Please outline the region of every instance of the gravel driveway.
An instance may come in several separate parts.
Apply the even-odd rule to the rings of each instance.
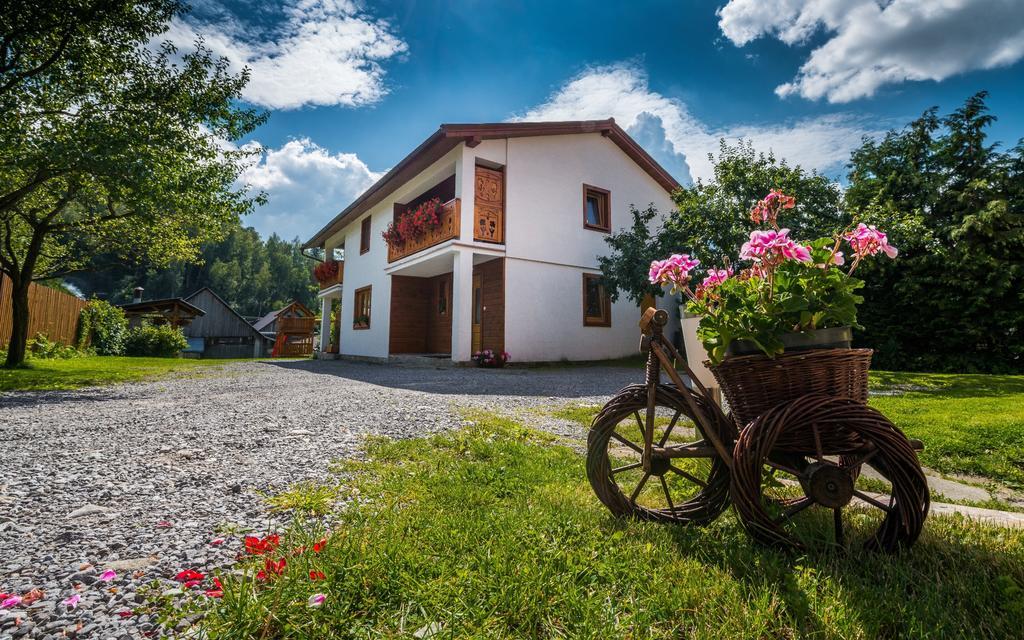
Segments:
[[[0,592],[24,594],[37,587],[46,594],[36,601],[0,611],[0,640],[15,637],[135,638],[155,628],[146,615],[121,617],[140,600],[136,587],[157,577],[171,577],[183,568],[208,568],[230,562],[238,550],[238,533],[249,528],[259,534],[275,524],[260,495],[301,480],[325,477],[330,460],[357,454],[366,434],[411,437],[457,426],[459,406],[480,406],[504,411],[576,401],[601,403],[626,383],[642,381],[641,369],[593,367],[518,370],[432,369],[327,361],[234,364],[189,377],[71,392],[33,392],[0,394],[0,581]],[[73,593],[76,582],[84,586],[78,608],[70,612],[60,602]],[[96,581],[107,568],[118,573],[108,586]],[[210,542],[223,535],[228,541],[217,547]]]

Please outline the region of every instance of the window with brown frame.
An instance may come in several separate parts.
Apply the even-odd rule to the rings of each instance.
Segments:
[[[370,328],[372,286],[366,286],[355,291],[353,308],[354,312],[353,319],[353,329],[361,330]]]
[[[365,254],[370,250],[371,238],[371,219],[369,216],[362,221],[361,226],[360,254]]]
[[[583,274],[583,308],[584,326],[592,326],[607,327],[611,325],[611,302],[601,276],[597,274]]]
[[[610,192],[605,189],[583,184],[583,206],[584,228],[605,232],[611,232],[610,209]]]

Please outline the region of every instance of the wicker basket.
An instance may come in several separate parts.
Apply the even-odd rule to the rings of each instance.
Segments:
[[[740,429],[760,415],[780,404],[811,393],[850,398],[866,404],[868,372],[873,351],[869,349],[816,349],[788,353],[772,358],[762,355],[729,357],[718,365],[706,364],[719,383],[737,424]]]

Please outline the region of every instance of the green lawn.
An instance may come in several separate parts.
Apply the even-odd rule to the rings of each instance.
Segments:
[[[922,374],[874,372],[871,379],[873,391],[886,393],[895,392],[899,395],[874,395],[869,403],[880,410],[911,437],[920,438],[927,448],[920,454],[922,463],[941,472],[970,474],[997,481],[1017,489],[1024,489],[1024,376]]]
[[[208,360],[177,358],[147,358],[100,356],[89,356],[69,359],[30,359],[25,368],[11,369],[0,368],[0,391],[25,390],[62,390],[143,380],[179,372],[192,372],[222,365],[236,360]]]
[[[254,555],[223,576],[224,597],[215,601],[190,590],[183,606],[154,588],[154,598],[139,613],[160,609],[164,623],[174,627],[205,613],[199,636],[211,638],[734,638],[1019,638],[1024,601],[1024,531],[989,528],[958,518],[930,518],[918,545],[899,558],[871,554],[856,547],[791,555],[751,545],[730,511],[704,529],[613,519],[590,491],[581,455],[551,438],[489,414],[474,414],[465,430],[414,440],[369,442],[366,460],[340,464],[350,505],[334,515],[326,546],[314,553],[312,544],[324,535],[316,520],[300,517],[270,559],[287,558],[283,572],[264,581],[254,578],[268,558]],[[878,521],[867,511],[851,518],[850,536],[861,537]],[[799,516],[809,531],[828,525],[828,519],[812,508]],[[326,596],[321,607],[309,608],[306,601],[317,592]],[[290,498],[282,502],[300,508],[304,501]],[[324,580],[311,581],[310,572],[323,572]]]
[[[926,448],[920,455],[922,464],[944,473],[973,475],[1018,489],[1024,489],[1024,376],[928,374],[872,372],[870,381],[873,394],[869,402],[887,416],[910,437],[922,439]],[[553,415],[588,427],[599,407],[570,405],[553,410]]]

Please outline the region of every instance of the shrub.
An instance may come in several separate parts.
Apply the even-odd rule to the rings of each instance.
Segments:
[[[122,310],[105,301],[93,298],[81,312],[78,334],[78,349],[83,350],[90,347],[99,355],[122,355],[124,351],[124,341],[127,330],[127,321]]]
[[[73,346],[63,344],[49,340],[45,335],[40,333],[36,335],[33,339],[29,340],[27,346],[30,357],[37,359],[69,359],[81,356],[83,353]]]
[[[128,330],[124,342],[124,354],[129,356],[144,357],[176,357],[181,350],[185,349],[188,345],[187,341],[180,329],[169,325],[153,326],[148,323]]]

